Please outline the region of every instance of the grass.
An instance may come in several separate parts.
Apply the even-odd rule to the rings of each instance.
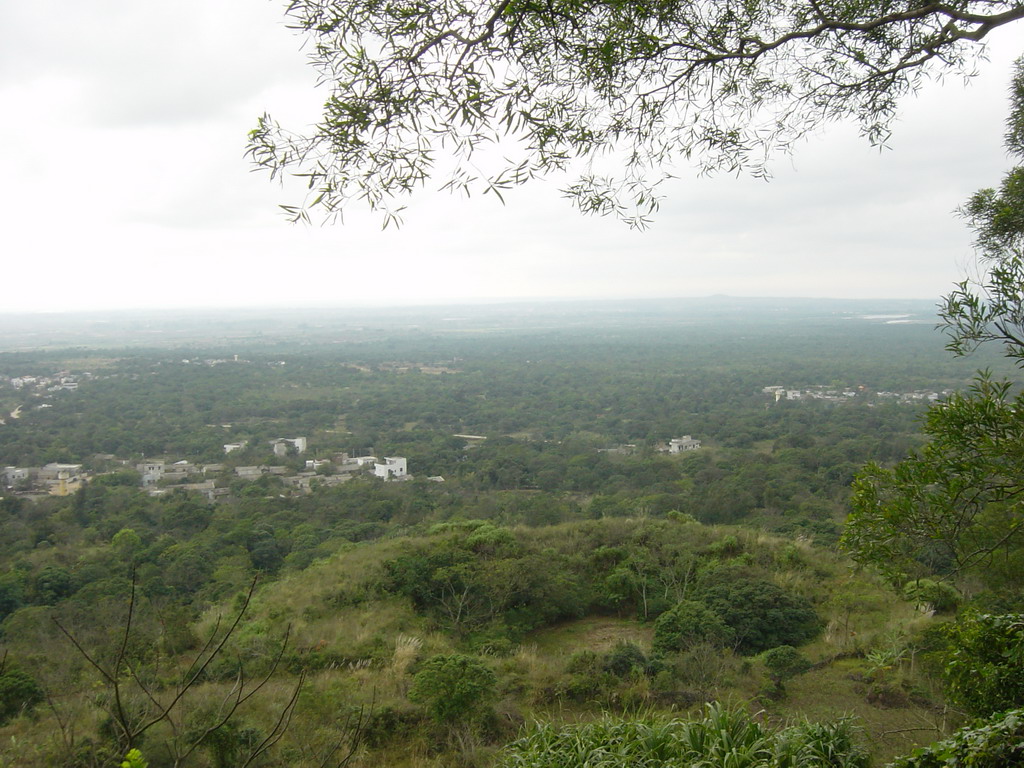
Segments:
[[[589,617],[567,622],[532,632],[527,641],[536,654],[560,655],[583,649],[599,652],[607,652],[621,642],[633,643],[646,651],[650,649],[653,633],[653,624],[646,624],[630,620],[607,617]]]
[[[346,719],[359,707],[375,709],[378,741],[355,756],[352,768],[425,768],[444,765],[489,766],[495,745],[508,739],[515,724],[542,719],[556,724],[597,722],[607,713],[648,712],[674,718],[693,709],[694,693],[764,709],[767,720],[775,724],[803,716],[818,721],[853,714],[863,726],[877,761],[939,738],[943,711],[929,704],[927,682],[906,664],[878,672],[866,659],[845,657],[896,642],[930,620],[892,596],[880,582],[850,571],[847,564],[833,552],[751,530],[690,524],[684,530],[692,552],[703,552],[726,535],[736,537],[739,555],[754,567],[769,571],[780,587],[813,600],[828,627],[815,641],[799,649],[819,667],[786,683],[785,698],[770,698],[762,663],[725,653],[676,660],[665,681],[635,673],[614,680],[595,698],[567,695],[568,661],[581,649],[604,655],[621,643],[631,643],[649,655],[654,623],[616,616],[590,616],[535,630],[509,655],[484,658],[498,676],[497,712],[490,732],[439,732],[405,696],[419,663],[433,655],[461,650],[455,638],[438,630],[403,598],[379,598],[369,586],[378,578],[381,563],[429,537],[347,544],[302,572],[289,573],[257,590],[239,640],[255,643],[262,637],[278,637],[290,626],[292,659],[312,661],[292,727],[280,746],[296,768],[320,764],[325,751],[346,737]],[[514,530],[530,546],[585,558],[598,547],[628,540],[638,531],[638,521],[611,519]],[[30,743],[50,750],[57,732],[55,720],[42,709],[36,718],[20,718],[4,729],[0,765],[44,766],[44,756],[18,755],[15,745]],[[250,705],[247,717],[260,728],[268,729],[294,687],[295,679],[281,675]],[[207,612],[197,630],[202,637],[219,612],[229,619],[238,611],[229,604]],[[88,693],[66,697],[65,705],[91,711]],[[210,699],[222,694],[224,683],[202,689]],[[890,695],[868,699],[887,685]],[[651,530],[673,533],[672,523]]]
[[[709,705],[700,716],[687,720],[668,720],[652,716],[627,719],[607,717],[577,726],[538,725],[504,750],[498,765],[502,768],[585,768],[591,766],[661,768],[684,765],[719,766],[726,768],[792,768],[796,766],[831,766],[835,768],[864,768],[867,756],[856,741],[852,728],[845,722],[816,726],[802,724],[776,729],[765,725],[756,717],[739,708]]]
[[[877,765],[882,764],[899,754],[904,754],[916,747],[938,739],[959,723],[947,718],[940,706],[905,698],[901,706],[886,706],[868,701],[871,684],[865,681],[866,661],[848,658],[786,682],[787,695],[784,700],[771,706],[772,713],[780,717],[805,717],[812,720],[823,720],[852,715],[863,728]]]

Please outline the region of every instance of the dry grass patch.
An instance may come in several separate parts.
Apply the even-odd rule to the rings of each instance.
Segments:
[[[854,716],[869,740],[875,763],[880,765],[897,756],[942,737],[956,723],[948,722],[941,708],[907,695],[897,706],[872,703],[868,700],[869,686],[864,677],[867,667],[865,661],[849,659],[837,662],[786,682],[787,697],[782,701],[771,705],[771,712],[787,718],[806,718],[812,720],[826,720],[844,716]]]
[[[632,643],[646,651],[650,648],[653,637],[653,624],[644,624],[634,621],[609,617],[586,617],[586,618],[564,622],[555,626],[541,629],[530,633],[529,642],[538,653],[548,655],[561,654],[567,656],[579,650],[589,650],[597,652],[607,652],[620,643]]]

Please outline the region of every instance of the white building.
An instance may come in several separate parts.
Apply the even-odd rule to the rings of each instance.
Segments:
[[[136,469],[141,476],[141,481],[143,486],[151,486],[156,484],[165,475],[165,462],[161,461],[153,461],[136,464]]]
[[[407,476],[407,459],[404,457],[385,457],[382,463],[374,463],[374,475],[385,480],[397,479]]]
[[[307,448],[307,441],[305,437],[298,437],[293,439],[281,438],[270,441],[273,447],[274,454],[278,456],[287,456],[289,448],[293,447],[296,453],[301,454],[305,452]]]
[[[29,468],[22,468],[9,466],[4,469],[3,475],[6,486],[13,486],[17,483],[23,481],[28,481],[31,476]]]
[[[701,441],[692,438],[690,435],[686,435],[681,438],[670,439],[668,451],[671,454],[677,454],[683,452],[695,450],[701,448]]]
[[[82,465],[76,464],[48,463],[38,470],[38,478],[43,481],[52,481],[60,479],[76,479],[82,474]]]

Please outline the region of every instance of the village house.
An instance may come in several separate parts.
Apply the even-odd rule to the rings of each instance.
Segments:
[[[28,468],[21,468],[12,466],[4,467],[3,475],[4,485],[8,487],[12,487],[19,483],[26,483],[30,482],[32,475],[32,470]]]
[[[385,480],[384,481],[405,478],[407,475],[407,460],[403,457],[385,457],[382,463],[374,463],[374,475]]]
[[[305,452],[307,448],[307,439],[303,436],[290,439],[286,438],[280,438],[270,441],[275,455],[281,457],[288,455],[289,449],[293,449],[296,453],[301,454]]]
[[[66,496],[78,491],[86,477],[82,470],[82,464],[73,464],[49,463],[38,470],[36,474],[37,480],[48,488],[49,494],[57,496]]]
[[[676,454],[687,451],[698,450],[701,446],[701,441],[692,438],[690,435],[685,435],[681,438],[675,438],[670,440],[667,451],[671,454]]]
[[[163,477],[166,464],[162,461],[150,461],[136,464],[136,471],[138,471],[141,477],[141,482],[144,487],[156,485]]]

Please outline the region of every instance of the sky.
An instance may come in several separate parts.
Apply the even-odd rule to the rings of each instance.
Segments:
[[[633,231],[617,220],[581,216],[558,192],[565,179],[550,178],[509,193],[504,205],[491,196],[467,198],[431,190],[411,200],[401,228],[381,231],[379,215],[351,210],[342,226],[288,224],[277,205],[297,202],[296,196],[252,170],[244,154],[247,133],[265,111],[294,129],[316,122],[323,96],[301,49],[302,40],[285,27],[284,0],[34,0],[0,3],[0,216],[1,312],[55,312],[117,309],[388,306],[543,299],[682,297],[707,295],[862,298],[937,298],[975,268],[969,232],[953,212],[978,188],[997,185],[1011,164],[1002,145],[1011,61],[1020,53],[1019,26],[996,31],[979,74],[966,85],[957,77],[930,84],[915,98],[906,101],[887,149],[871,148],[853,125],[833,124],[773,164],[771,181],[723,176],[702,179],[681,169],[649,231]]]

